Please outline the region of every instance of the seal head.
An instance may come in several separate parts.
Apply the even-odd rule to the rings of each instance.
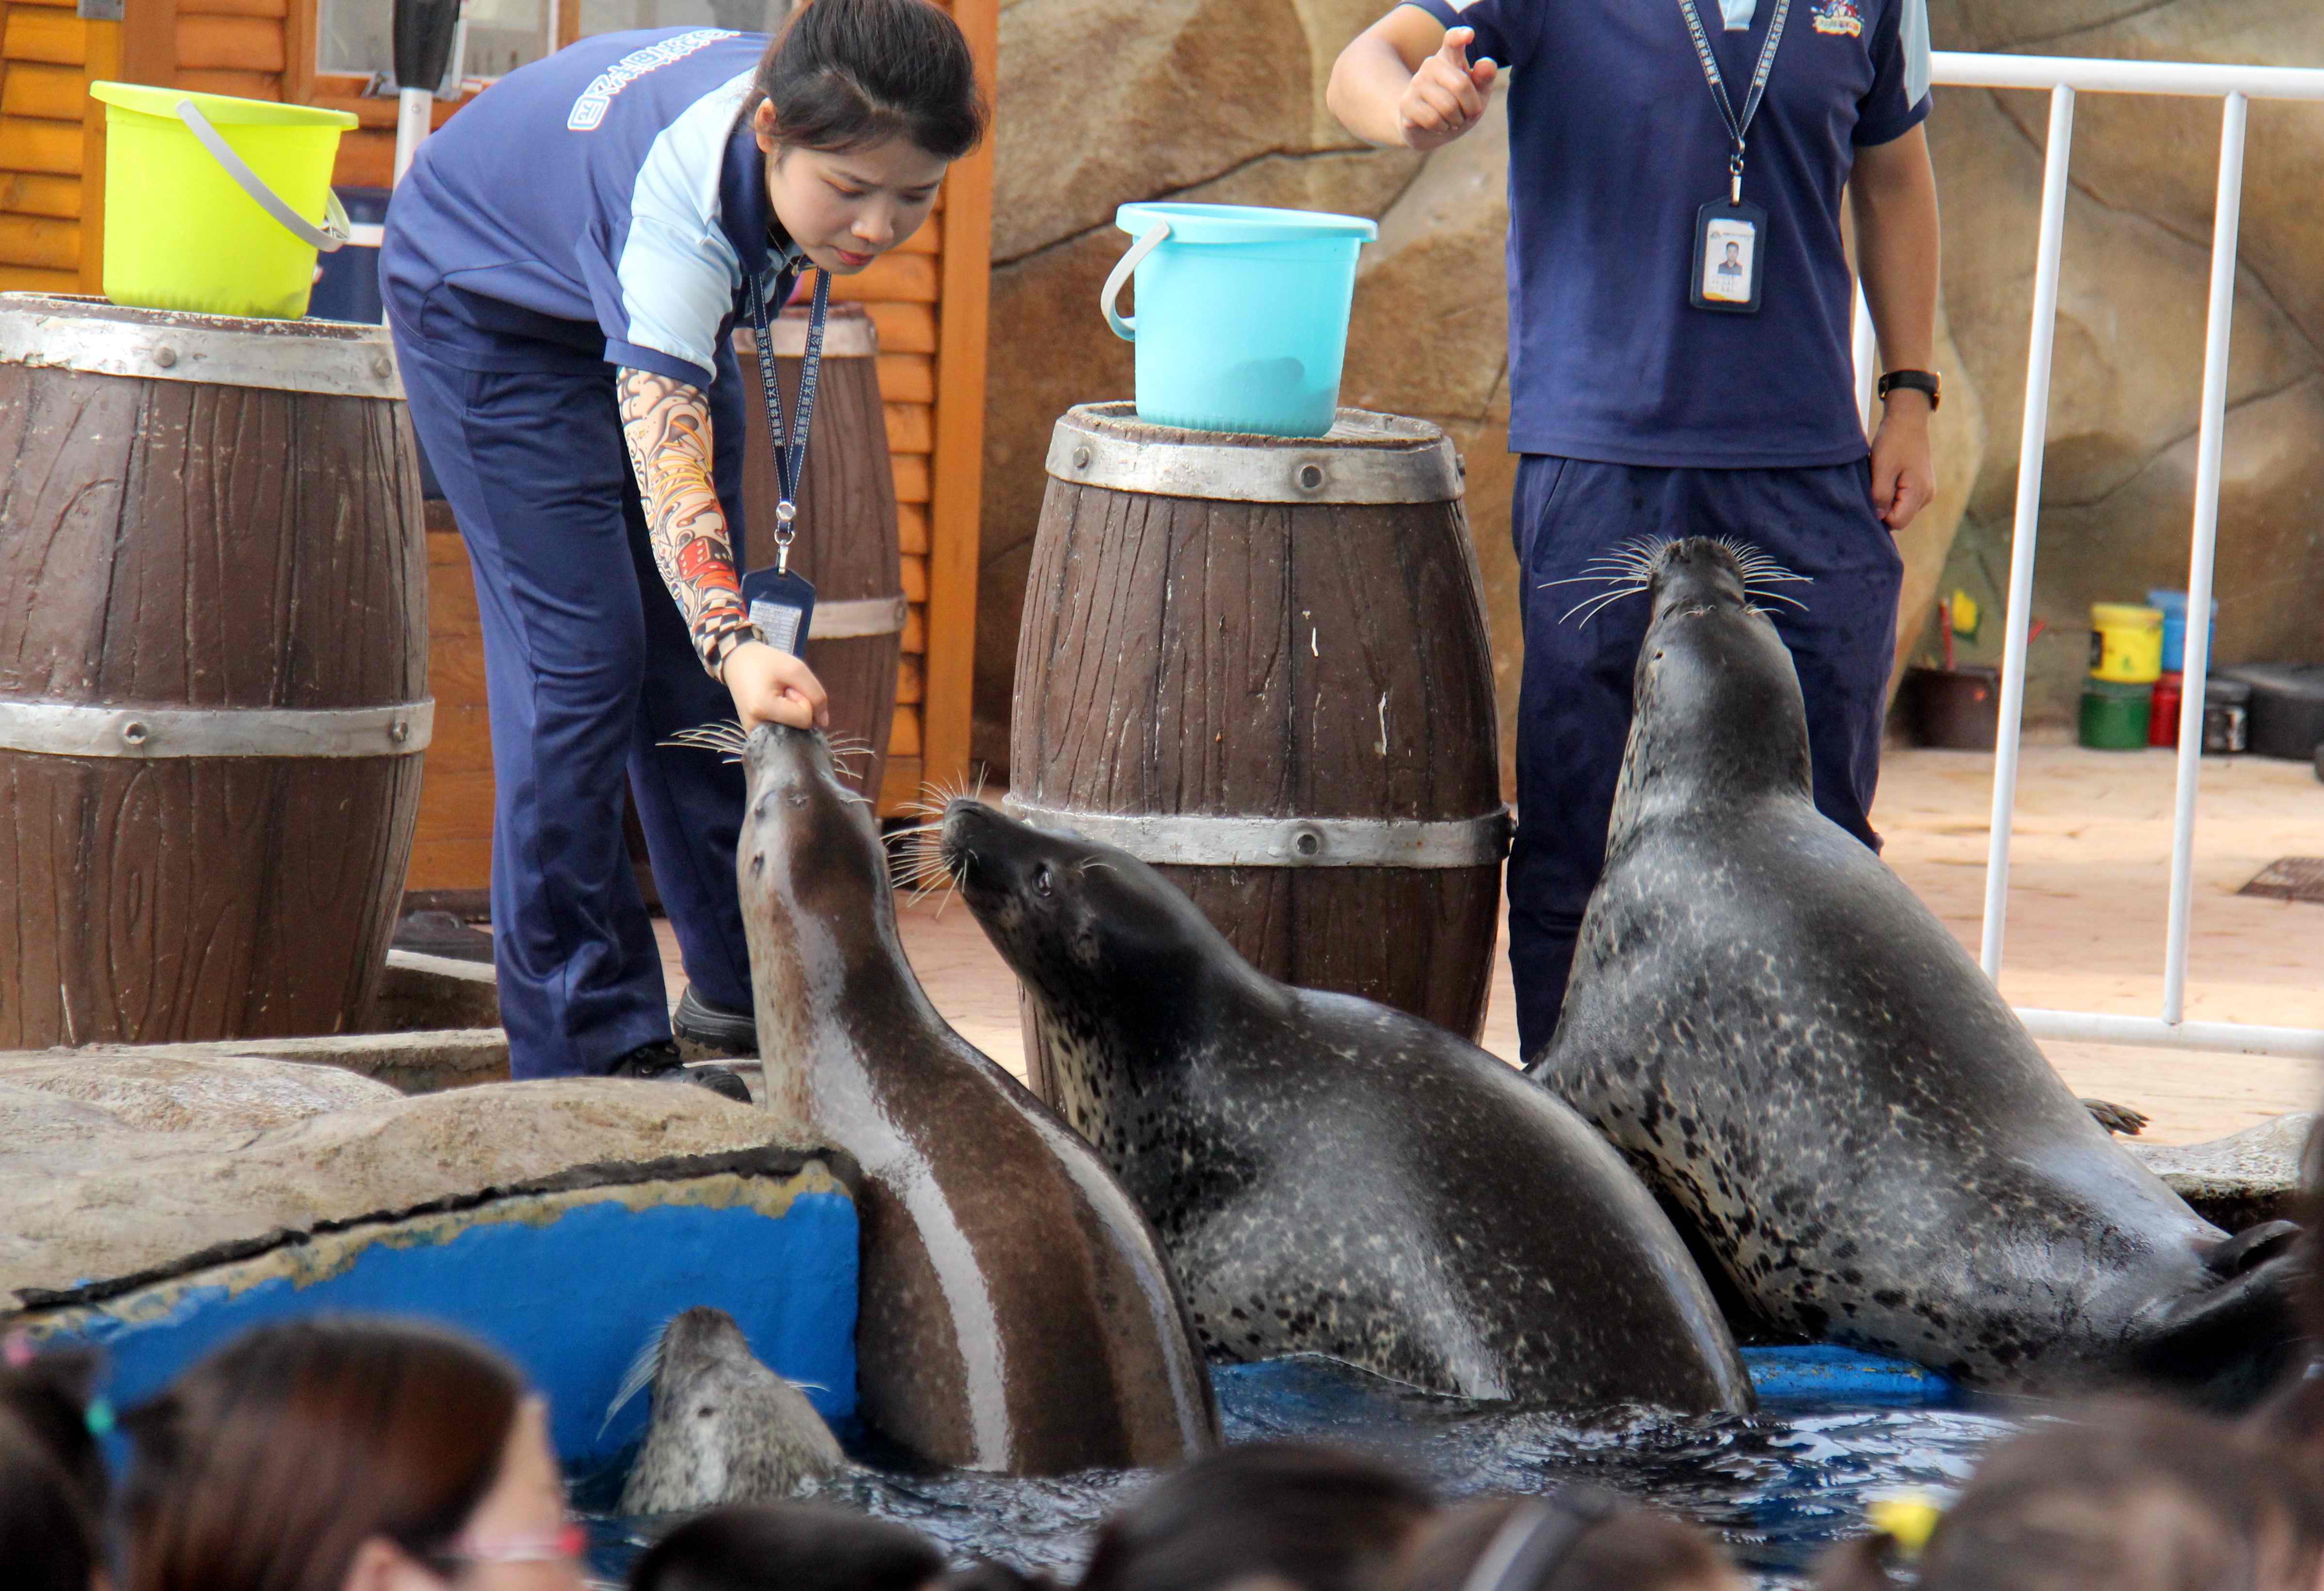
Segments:
[[[821,1482],[849,1467],[835,1437],[799,1389],[773,1372],[754,1356],[736,1322],[724,1311],[700,1306],[680,1313],[647,1346],[614,1409],[650,1376],[651,1420],[640,1455],[623,1485],[620,1512],[633,1516],[696,1510],[724,1504],[771,1502],[814,1492]]]

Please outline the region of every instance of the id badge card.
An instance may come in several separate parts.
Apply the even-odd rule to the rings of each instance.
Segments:
[[[1701,207],[1696,221],[1690,303],[1697,308],[1736,314],[1757,314],[1760,308],[1767,213],[1756,204],[1714,201]]]
[[[748,615],[761,640],[778,649],[798,657],[807,642],[816,598],[815,587],[799,574],[767,568],[744,575],[741,586]]]

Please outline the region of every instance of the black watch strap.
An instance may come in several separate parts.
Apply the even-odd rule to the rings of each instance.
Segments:
[[[1885,400],[1893,390],[1899,387],[1920,391],[1927,396],[1932,413],[1941,404],[1941,381],[1937,372],[1914,370],[1899,370],[1886,372],[1879,378],[1877,390],[1878,397]]]

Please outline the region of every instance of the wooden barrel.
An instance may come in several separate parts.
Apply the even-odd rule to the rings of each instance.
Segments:
[[[878,373],[876,329],[862,306],[840,305],[829,311],[812,434],[800,484],[791,565],[816,586],[816,608],[804,657],[831,694],[831,732],[868,744],[870,756],[849,760],[857,787],[876,802],[881,796],[895,706],[901,642],[908,615],[899,547],[899,516]],[[772,565],[779,482],[762,403],[754,397],[746,406],[753,420],[744,473],[745,558],[750,569]],[[787,424],[794,418],[807,328],[805,309],[784,311],[770,327]],[[733,334],[746,391],[759,393],[754,332],[744,326]]]
[[[1010,748],[1011,808],[1132,851],[1180,886],[1255,966],[1286,982],[1377,998],[1473,1037],[1480,1032],[1490,980],[1508,815],[1499,797],[1494,695],[1481,592],[1452,444],[1427,423],[1346,409],[1325,438],[1287,439],[1182,431],[1139,423],[1127,402],[1076,407],[1055,428],[1020,636]],[[1045,1094],[1046,1063],[1029,1030],[1028,1055]]]
[[[0,1048],[325,1034],[351,1028],[375,992],[407,869],[433,704],[427,697],[425,557],[417,456],[385,329],[329,321],[283,322],[122,308],[93,299],[0,294],[0,750],[8,800],[0,879]]]

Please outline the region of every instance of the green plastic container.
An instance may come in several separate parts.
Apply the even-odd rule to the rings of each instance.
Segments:
[[[2147,744],[2150,725],[2153,685],[2086,677],[2080,701],[2079,726],[2080,745],[2089,749],[2130,750],[2143,749]]]
[[[103,283],[106,297],[120,306],[292,319],[305,315],[318,250],[338,248],[348,228],[329,184],[340,137],[358,118],[342,111],[99,80],[88,91],[107,106]]]

